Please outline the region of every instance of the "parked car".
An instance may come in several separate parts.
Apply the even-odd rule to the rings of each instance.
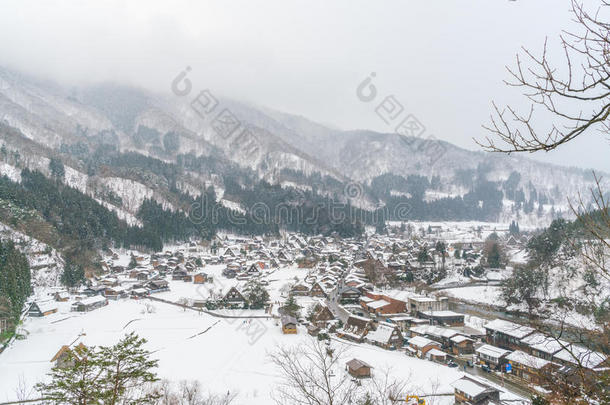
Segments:
[[[466,365],[471,368],[474,367],[473,361],[471,360],[467,360]]]
[[[491,371],[490,367],[486,365],[482,365],[481,367],[484,372],[490,373]]]
[[[457,368],[458,366],[458,364],[452,360],[449,360],[447,363],[448,367],[453,368]]]

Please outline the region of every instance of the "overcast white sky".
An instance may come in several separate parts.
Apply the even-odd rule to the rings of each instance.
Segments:
[[[4,1],[0,7],[0,64],[70,84],[115,81],[166,92],[174,76],[187,65],[192,67],[193,84],[197,88],[210,88],[220,94],[300,115],[345,129],[364,128],[392,132],[375,114],[372,106],[361,102],[355,95],[356,86],[371,72],[376,72],[375,84],[382,96],[392,94],[437,137],[470,149],[478,149],[471,139],[485,134],[480,125],[488,120],[492,99],[502,103],[523,103],[517,90],[506,88],[501,81],[508,78],[504,66],[512,64],[521,45],[536,51],[541,49],[545,35],[554,41],[561,30],[571,26],[567,0],[461,0],[361,1],[351,0],[285,1],[222,0],[216,1],[18,1]],[[610,171],[610,142],[600,134],[592,133],[555,152],[533,157],[561,164]]]

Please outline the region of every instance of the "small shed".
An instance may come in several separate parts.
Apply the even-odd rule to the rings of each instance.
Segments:
[[[319,333],[321,329],[317,326],[313,324],[309,324],[307,327],[307,331],[309,335],[313,336],[317,336]]]
[[[372,366],[361,360],[354,358],[346,363],[346,369],[351,376],[358,378],[371,378],[371,372]]]
[[[296,334],[297,332],[297,319],[289,315],[282,315],[281,317],[282,329],[283,333],[286,334]]]
[[[445,362],[447,358],[447,354],[441,350],[437,348],[432,348],[426,352],[426,358],[432,361],[443,363]]]

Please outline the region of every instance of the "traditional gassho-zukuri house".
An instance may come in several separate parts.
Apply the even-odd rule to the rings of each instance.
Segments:
[[[28,311],[28,315],[32,317],[41,317],[50,315],[57,312],[58,308],[56,303],[52,301],[45,302],[33,302],[30,306]]]
[[[366,341],[386,349],[394,348],[395,349],[402,347],[403,339],[402,334],[397,325],[384,322],[379,322],[377,325],[375,330],[371,330],[366,336]]]

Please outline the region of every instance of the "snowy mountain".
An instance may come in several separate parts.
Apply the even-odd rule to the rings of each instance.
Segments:
[[[439,177],[440,182],[426,192],[426,200],[463,196],[473,187],[474,178],[483,176],[501,188],[513,172],[520,174],[514,189],[523,190],[524,201],[535,200],[536,218],[530,218],[513,199],[505,197],[500,219],[505,220],[519,216],[526,222],[548,222],[552,211],[567,213],[566,196],[575,196],[592,185],[592,175],[586,171],[537,162],[521,156],[503,156],[465,150],[447,142],[363,130],[343,131],[319,124],[304,118],[232,100],[214,98],[215,104],[204,105],[201,98],[169,96],[112,84],[83,88],[67,88],[0,68],[0,141],[7,149],[19,152],[21,160],[18,164],[5,158],[0,167],[0,173],[17,178],[20,165],[47,173],[49,158],[60,157],[66,166],[65,182],[92,196],[106,195],[109,191],[120,198],[121,203],[113,204],[106,201],[121,217],[134,224],[139,223],[133,216],[145,198],[153,198],[164,206],[176,209],[166,184],[153,175],[109,167],[106,171],[90,177],[84,164],[74,152],[74,145],[111,145],[122,152],[132,151],[170,163],[181,153],[207,157],[215,161],[215,166],[198,172],[186,171],[177,179],[176,187],[197,196],[206,185],[214,185],[221,198],[224,190],[223,175],[241,168],[271,183],[311,190],[312,186],[329,195],[336,194],[346,184],[355,181],[367,186],[379,175]],[[334,190],[314,182],[310,176],[315,173],[335,179],[338,185]],[[379,205],[378,197],[366,194],[354,204],[363,207]],[[286,170],[302,174],[286,178]]]

